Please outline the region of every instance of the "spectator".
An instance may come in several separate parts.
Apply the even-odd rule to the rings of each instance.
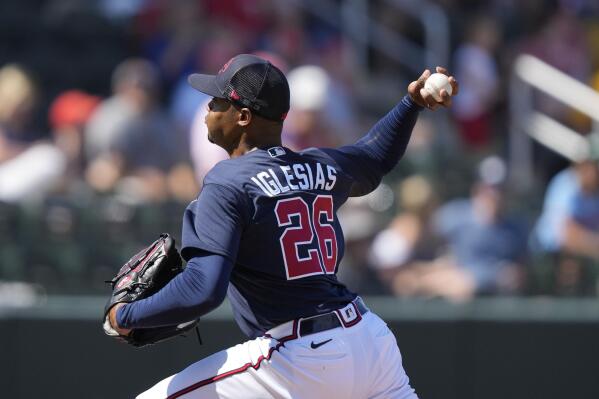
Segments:
[[[336,146],[339,142],[351,141],[352,137],[343,137],[347,133],[351,124],[351,113],[349,104],[343,100],[346,96],[340,93],[341,88],[334,82],[323,68],[317,66],[305,65],[291,70],[288,75],[290,91],[290,110],[283,134],[283,143],[293,150],[299,150],[311,147],[327,147]]]
[[[439,243],[431,229],[431,216],[437,205],[437,198],[429,181],[420,175],[413,175],[402,181],[399,185],[398,193],[399,211],[387,228],[379,233],[373,241],[370,253],[371,263],[375,269],[379,279],[387,288],[389,293],[400,295],[403,292],[394,292],[395,288],[393,282],[395,278],[402,270],[416,268],[423,262],[429,262],[436,257]]]
[[[31,75],[24,69],[20,66],[15,64],[7,64],[0,69],[0,162],[6,161],[17,155],[27,147],[31,142],[34,135],[31,129],[31,121],[33,117],[38,98],[38,88]]]
[[[102,102],[91,118],[85,132],[87,157],[91,160],[114,149],[119,142],[128,134],[127,127],[138,119],[145,119],[146,115],[153,116],[155,110],[159,83],[157,71],[151,63],[142,59],[129,59],[116,66],[112,76],[112,85],[113,95]]]
[[[594,147],[588,158],[583,159],[555,175],[550,182],[546,191],[542,213],[534,229],[533,246],[539,252],[547,254],[555,261],[555,280],[552,284],[557,294],[574,294],[581,293],[585,288],[583,279],[585,260],[599,261],[599,172],[597,151]]]
[[[430,262],[421,262],[398,272],[393,281],[393,291],[399,295],[412,295],[437,296],[457,301],[466,300],[478,294],[514,294],[520,292],[523,286],[524,270],[522,269],[526,238],[525,228],[513,216],[504,211],[504,189],[502,182],[505,171],[503,164],[497,158],[491,158],[481,162],[481,179],[473,186],[470,198],[453,200],[440,207],[433,216],[432,223],[433,230],[447,242],[447,254],[437,258]]]
[[[484,17],[477,17],[467,29],[466,41],[457,48],[454,61],[456,77],[460,83],[460,95],[455,98],[453,107],[455,119],[463,142],[470,148],[485,148],[491,144],[492,136],[492,115],[498,97],[499,79],[496,62],[494,58],[496,49],[500,36],[499,28],[492,18]]]
[[[86,162],[84,151],[84,129],[88,120],[101,100],[100,98],[89,94],[79,90],[68,90],[57,96],[51,104],[49,110],[49,120],[55,144],[61,151],[64,155],[66,160],[66,169],[64,174],[63,189],[67,189],[72,181],[83,179]]]
[[[33,135],[30,126],[38,95],[38,89],[32,78],[22,67],[15,65],[7,65],[0,69],[0,201],[11,202],[35,201],[40,200],[62,175],[66,167],[66,159],[58,148],[46,140],[32,140]]]
[[[187,144],[183,136],[174,126],[160,107],[158,102],[159,84],[157,71],[151,63],[142,59],[127,59],[115,69],[113,76],[113,96],[103,102],[92,116],[86,132],[86,144],[91,161],[85,175],[90,185],[99,192],[108,192],[114,190],[127,192],[130,197],[142,202],[147,201],[161,201],[170,197],[173,186],[169,183],[168,174],[173,170],[177,170],[177,179],[184,178],[183,184],[179,187],[190,187],[184,192],[176,191],[187,197],[197,189],[191,169],[187,163]]]

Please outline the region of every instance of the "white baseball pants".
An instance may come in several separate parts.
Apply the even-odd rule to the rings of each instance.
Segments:
[[[269,331],[265,336],[254,339],[214,354],[163,380],[147,391],[139,395],[137,399],[195,399],[206,398],[257,399],[276,398],[303,399],[333,398],[362,399],[371,398],[418,399],[403,368],[401,355],[394,336],[382,319],[370,311],[357,318],[362,320],[344,320],[341,327],[303,336],[298,335],[298,321],[287,322]],[[336,313],[343,320],[344,308]]]

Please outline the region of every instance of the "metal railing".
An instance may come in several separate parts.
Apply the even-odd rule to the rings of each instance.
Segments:
[[[515,60],[510,86],[510,161],[511,178],[516,188],[523,189],[530,187],[534,180],[533,167],[532,139],[574,162],[584,159],[590,155],[591,143],[599,133],[599,94],[595,90],[531,55],[521,55]],[[535,102],[534,89],[591,118],[593,122],[593,131],[590,135],[584,136],[561,123],[551,116],[534,109]]]

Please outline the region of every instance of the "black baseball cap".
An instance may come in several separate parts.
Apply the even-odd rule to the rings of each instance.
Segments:
[[[290,94],[287,79],[279,69],[266,60],[254,55],[242,54],[234,57],[223,66],[217,75],[193,74],[189,76],[188,81],[191,86],[199,91],[214,97],[222,98],[249,109],[261,116],[268,119],[278,121],[284,120],[289,110]]]

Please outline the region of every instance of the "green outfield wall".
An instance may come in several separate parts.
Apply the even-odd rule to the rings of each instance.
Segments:
[[[594,300],[518,299],[482,299],[463,305],[454,305],[439,301],[401,301],[383,298],[366,298],[367,304],[387,321],[397,337],[404,357],[404,365],[421,399],[474,399],[599,398],[599,303]],[[0,308],[0,398],[82,398],[86,399],[131,398],[160,379],[213,352],[240,342],[244,339],[232,320],[227,303],[201,321],[201,334],[204,344],[200,346],[194,334],[144,349],[135,349],[104,336],[99,322],[105,299],[94,297],[51,297],[34,306],[25,308]]]

